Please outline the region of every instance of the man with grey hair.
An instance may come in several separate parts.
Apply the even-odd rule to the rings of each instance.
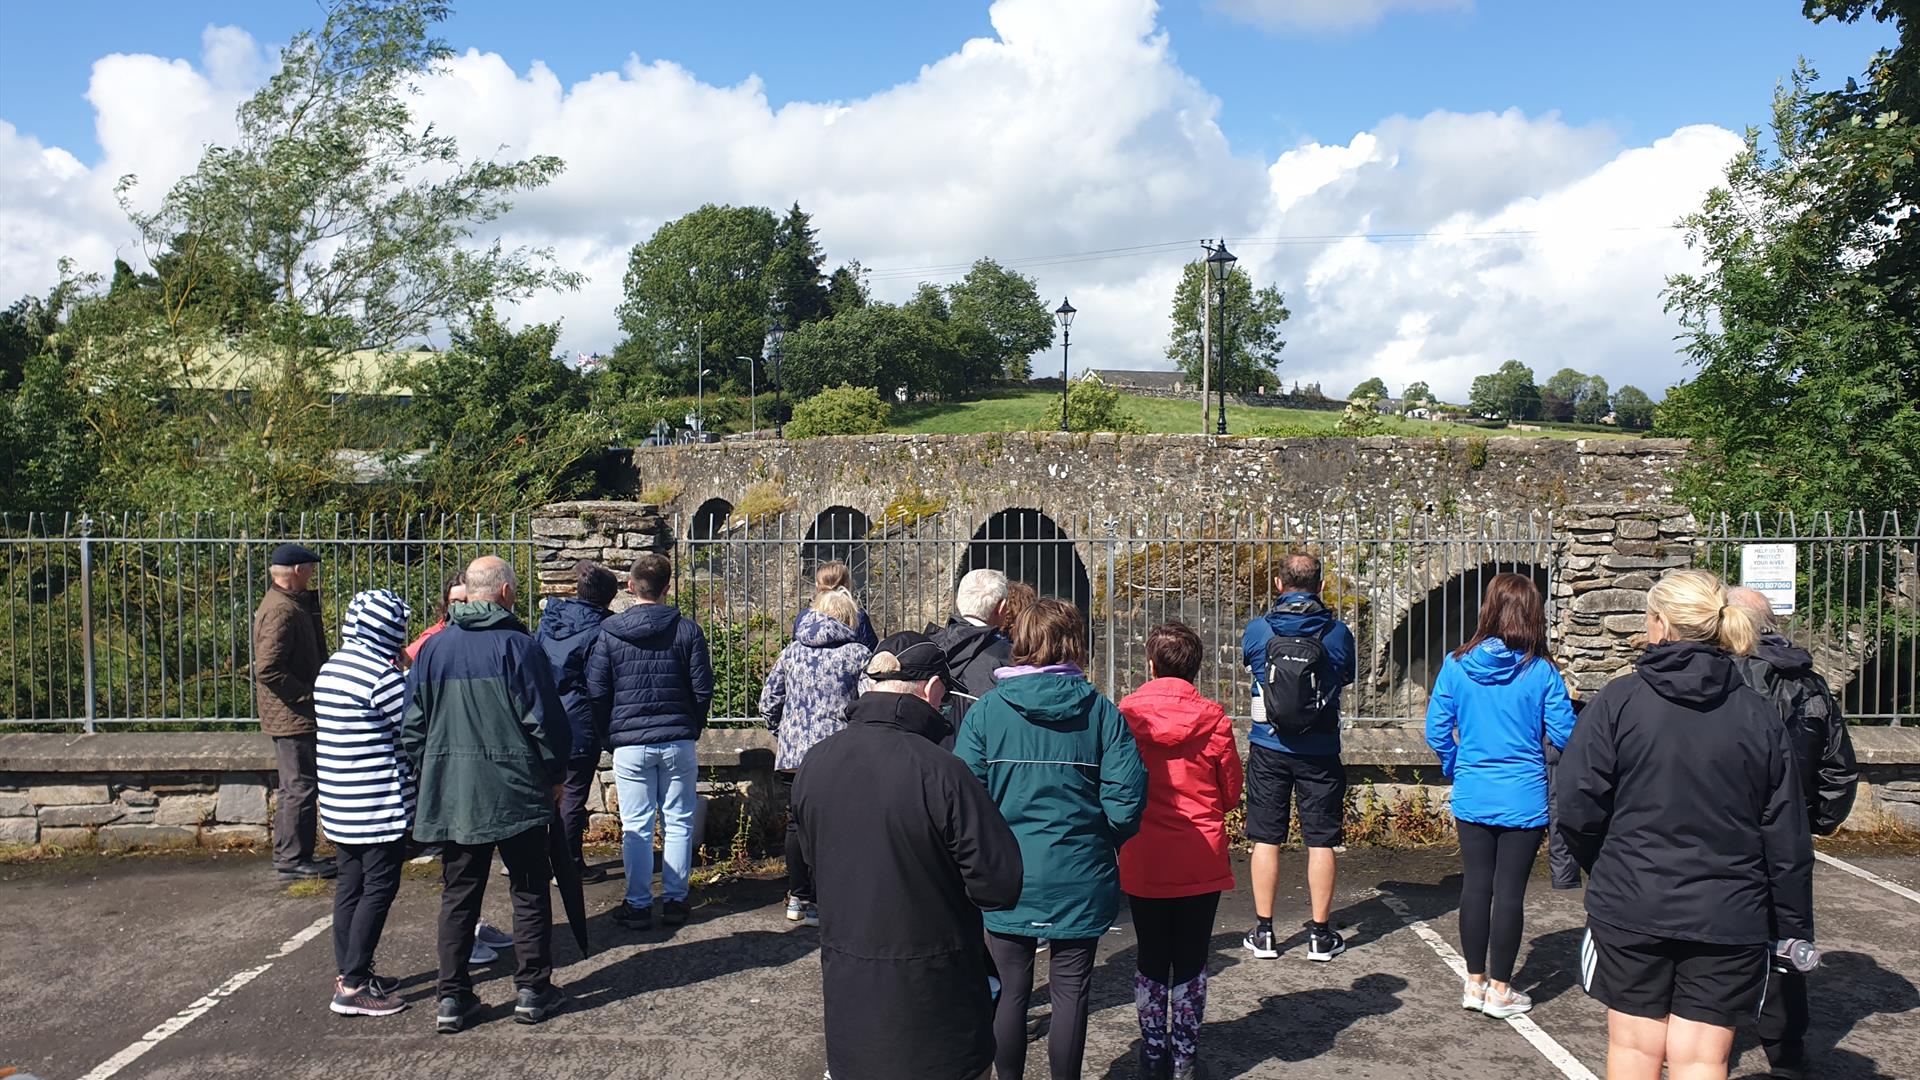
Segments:
[[[446,1035],[461,1031],[483,1007],[472,991],[468,960],[493,854],[497,849],[507,869],[512,894],[518,1023],[539,1023],[561,1005],[562,995],[552,984],[552,910],[548,842],[572,744],[572,729],[545,656],[513,612],[517,581],[511,565],[488,555],[472,562],[465,575],[468,600],[450,607],[445,630],[426,641],[408,675],[408,699],[400,745],[420,783],[414,830],[416,840],[441,846],[444,886],[438,932],[439,973],[437,1030]]]
[[[1729,588],[1727,601],[1747,611],[1762,632],[1753,656],[1735,658],[1744,682],[1773,702],[1788,729],[1812,832],[1830,835],[1846,818],[1854,800],[1859,777],[1847,724],[1825,679],[1814,669],[1812,656],[1777,632],[1772,605],[1765,595],[1748,587]],[[1804,974],[1776,956],[1773,961],[1757,1029],[1774,1077],[1799,1077],[1806,1074],[1805,1036],[1809,1025],[1807,986]]]
[[[971,704],[996,685],[995,669],[1009,665],[1011,649],[1006,623],[1009,582],[1004,572],[993,569],[974,569],[963,576],[956,591],[955,610],[945,627],[928,627],[925,634],[944,652],[951,678],[944,712],[956,734]],[[954,739],[951,734],[942,744],[950,748]]]
[[[328,656],[322,610],[313,582],[321,558],[312,549],[296,544],[282,544],[272,552],[268,568],[271,584],[254,615],[252,629],[256,699],[261,732],[274,738],[279,792],[273,826],[273,864],[283,879],[335,877],[335,862],[315,859],[317,815],[317,743],[314,693],[317,677]]]

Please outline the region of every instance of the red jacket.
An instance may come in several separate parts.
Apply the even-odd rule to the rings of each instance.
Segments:
[[[1234,881],[1229,862],[1225,817],[1241,801],[1244,773],[1229,719],[1221,706],[1201,695],[1192,684],[1177,678],[1154,678],[1118,704],[1133,733],[1149,775],[1147,804],[1138,834],[1123,845],[1118,856],[1121,884],[1126,894],[1149,898],[1174,898],[1233,889]]]

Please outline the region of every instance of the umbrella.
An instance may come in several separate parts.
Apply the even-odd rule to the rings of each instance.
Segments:
[[[556,814],[548,828],[548,853],[553,875],[571,931],[583,958],[588,954],[587,921],[583,884],[567,840],[566,831]]]

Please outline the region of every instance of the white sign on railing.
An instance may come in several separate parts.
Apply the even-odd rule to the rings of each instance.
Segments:
[[[1785,617],[1795,613],[1797,550],[1794,544],[1749,544],[1742,547],[1741,584],[1766,596],[1776,616]]]

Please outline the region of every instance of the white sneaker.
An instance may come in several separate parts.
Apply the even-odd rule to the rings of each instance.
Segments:
[[[805,901],[789,893],[785,911],[786,920],[792,922],[801,922],[805,917]]]
[[[1487,984],[1483,982],[1479,983],[1464,981],[1463,988],[1461,1006],[1464,1010],[1478,1012],[1483,1011],[1486,1000]]]
[[[492,963],[499,958],[499,952],[484,942],[476,939],[470,952],[469,961],[470,965],[480,965]]]
[[[1484,1006],[1481,1011],[1486,1015],[1498,1019],[1508,1018],[1528,1012],[1533,1004],[1531,998],[1523,992],[1510,988],[1504,995],[1489,986],[1486,993]]]

